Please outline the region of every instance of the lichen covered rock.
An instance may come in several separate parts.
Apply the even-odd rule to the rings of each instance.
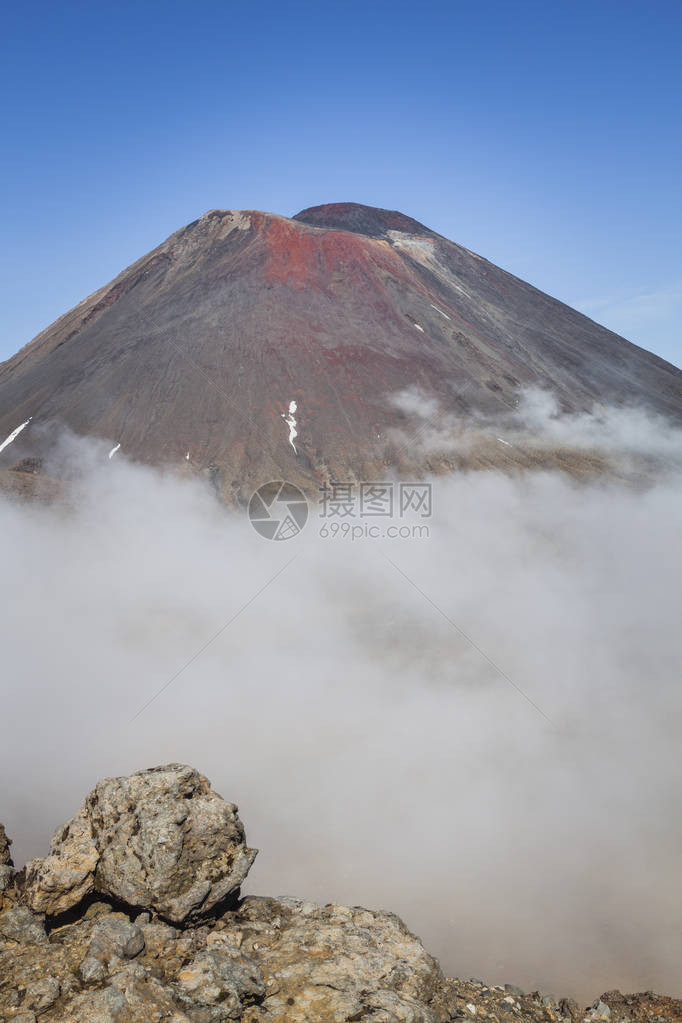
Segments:
[[[0,1019],[15,1020],[28,1010],[56,1023],[147,1023],[151,1021],[206,1023],[241,1020],[247,1023],[334,1023],[365,1019],[380,1023],[446,1023],[451,1019],[449,989],[437,963],[394,914],[331,905],[323,907],[298,900],[250,897],[219,915],[178,928],[140,916],[134,920],[103,902],[91,904],[84,913],[46,933],[27,906],[0,915]]]
[[[6,834],[4,826],[0,823],[0,899],[3,893],[10,885],[13,877],[13,863],[10,851],[11,841]]]
[[[311,1021],[343,1023],[348,1020],[370,1020],[379,1023],[443,1023],[451,1019],[449,991],[437,961],[427,953],[420,941],[395,914],[329,904],[323,907],[296,899],[247,897],[235,913],[224,919],[224,941],[239,941],[240,950],[254,960],[262,971],[266,993],[263,1002],[242,1017],[250,1023],[307,1023]]]
[[[53,916],[69,910],[94,891],[134,907],[151,909],[174,923],[209,913],[219,903],[238,891],[257,853],[248,848],[237,808],[213,791],[207,779],[190,767],[175,764],[102,781],[88,796],[81,811],[55,835],[48,858],[32,860],[26,867],[25,898],[33,910]]]

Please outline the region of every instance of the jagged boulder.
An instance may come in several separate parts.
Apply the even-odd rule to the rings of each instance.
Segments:
[[[122,777],[105,779],[96,786],[77,815],[54,835],[49,856],[27,863],[23,896],[33,910],[53,916],[75,907],[86,895],[96,892],[135,907],[152,910],[176,924],[211,912],[215,906],[238,891],[257,853],[247,847],[244,830],[235,805],[227,802],[211,789],[209,781],[190,766],[172,764]]]
[[[0,894],[8,888],[12,881],[13,875],[13,863],[10,851],[11,841],[6,834],[4,826],[0,823]]]
[[[223,919],[226,930],[214,932],[209,939],[210,949],[220,949],[222,943],[238,942],[240,951],[253,959],[262,973],[266,992],[262,1003],[241,1017],[251,1023],[344,1023],[351,1020],[370,1020],[374,1023],[444,1023],[454,1018],[452,992],[437,962],[395,914],[333,904],[322,906],[297,899],[247,897],[236,911]]]
[[[8,943],[15,943],[25,945],[48,941],[42,917],[33,913],[28,907],[21,905],[11,906],[6,912],[0,914],[0,939]]]

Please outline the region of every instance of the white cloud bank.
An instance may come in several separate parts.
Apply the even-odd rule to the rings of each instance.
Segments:
[[[598,406],[589,411],[567,414],[561,411],[557,399],[551,392],[538,388],[527,388],[520,391],[516,407],[504,414],[497,410],[489,416],[482,412],[459,417],[443,410],[436,399],[415,387],[395,394],[392,403],[407,416],[408,425],[405,429],[392,431],[391,439],[400,446],[428,455],[468,454],[485,442],[495,441],[523,452],[559,451],[595,454],[609,461],[615,471],[642,472],[655,467],[657,474],[682,471],[682,430],[655,413],[639,407]]]
[[[226,513],[202,487],[106,457],[107,448],[79,443],[74,456],[83,470],[67,508],[0,503],[2,550],[2,800],[0,811],[19,860],[45,851],[53,829],[73,814],[98,778],[170,761],[190,762],[210,777],[218,792],[239,803],[250,842],[261,849],[246,890],[387,907],[400,913],[451,973],[589,997],[607,988],[666,990],[679,995],[682,823],[679,812],[682,633],[679,626],[681,482],[675,474],[640,492],[611,485],[579,486],[550,473],[515,480],[488,472],[435,481],[431,539],[396,543],[317,539],[314,514],[299,539],[276,545],[258,538],[243,516]],[[134,714],[296,553],[296,560],[131,724]],[[383,558],[384,553],[543,710],[552,726]]]

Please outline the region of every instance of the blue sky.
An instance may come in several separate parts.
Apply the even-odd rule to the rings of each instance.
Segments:
[[[6,358],[46,325],[171,233],[209,208],[258,208],[291,215],[306,206],[331,201],[355,201],[400,209],[661,355],[682,365],[682,220],[680,183],[682,179],[682,5],[678,2],[480,1],[240,2],[206,0],[96,4],[67,2],[5,6],[0,39],[3,156],[0,166],[2,209],[0,358]]]

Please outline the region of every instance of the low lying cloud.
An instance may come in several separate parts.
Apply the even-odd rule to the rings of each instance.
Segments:
[[[389,908],[401,914],[449,972],[592,998],[604,988],[660,989],[679,994],[682,832],[679,807],[682,636],[679,625],[681,479],[673,472],[644,490],[599,482],[579,485],[555,473],[514,477],[488,472],[434,479],[430,537],[403,541],[321,538],[315,508],[301,536],[278,544],[261,539],[243,515],[225,511],[203,485],[106,457],[111,446],[68,441],[59,456],[74,469],[67,502],[46,506],[0,502],[2,550],[3,790],[0,818],[14,839],[16,861],[45,852],[52,831],[75,812],[97,779],[171,761],[189,762],[206,774],[220,793],[239,804],[250,842],[261,849],[246,890]],[[553,420],[553,413],[529,400],[518,411],[519,430]],[[605,412],[606,421],[624,447],[643,443],[641,434],[618,428],[620,412]],[[670,436],[651,434],[646,443],[663,451]]]
[[[555,451],[592,454],[609,460],[615,470],[636,473],[655,471],[657,475],[667,471],[678,472],[682,470],[682,431],[657,414],[639,407],[598,406],[588,411],[572,414],[563,413],[554,394],[539,388],[528,388],[520,391],[516,407],[505,414],[456,416],[443,410],[435,399],[416,388],[410,388],[394,396],[392,403],[406,415],[409,424],[404,431],[394,431],[393,440],[414,450],[416,445],[426,455],[470,454],[484,445],[497,445],[501,457]]]

